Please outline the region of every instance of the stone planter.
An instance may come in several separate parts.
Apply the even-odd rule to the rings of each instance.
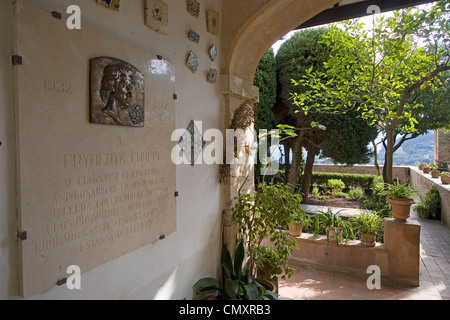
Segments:
[[[302,234],[303,227],[303,223],[290,223],[289,226],[289,234],[294,237],[300,237]]]
[[[388,197],[387,200],[390,204],[391,206],[392,216],[396,219],[404,221],[409,218],[410,214],[411,205],[414,204],[414,199],[410,198],[392,198]]]
[[[328,227],[328,238],[329,242],[336,242],[337,237],[336,236],[335,228],[333,227]],[[342,236],[343,228],[338,227],[339,234],[340,236],[339,243],[343,243],[343,238]]]
[[[361,233],[361,245],[367,247],[374,247],[376,243],[376,234]]]

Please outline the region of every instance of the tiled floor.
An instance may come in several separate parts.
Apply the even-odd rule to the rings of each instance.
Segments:
[[[420,272],[420,287],[406,287],[385,281],[381,282],[381,289],[368,290],[366,283],[369,276],[354,275],[307,266],[295,265],[296,271],[293,276],[285,281],[280,281],[279,288],[280,299],[289,300],[403,300],[450,300],[450,229],[440,222],[417,218],[413,212],[410,219],[417,219],[421,225],[421,249]]]

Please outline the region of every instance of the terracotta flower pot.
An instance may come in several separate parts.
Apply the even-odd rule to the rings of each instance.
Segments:
[[[419,170],[423,170],[423,164],[419,164],[418,167]]]
[[[432,178],[439,178],[440,174],[440,172],[438,171],[433,171],[435,170],[431,171],[431,174]]]
[[[441,180],[442,184],[450,184],[450,176],[441,176]]]
[[[303,223],[290,223],[289,226],[289,234],[294,237],[299,237],[302,235]]]
[[[392,198],[388,197],[387,200],[390,204],[391,206],[392,216],[396,219],[401,220],[405,220],[409,218],[411,205],[414,204],[414,199],[410,198]]]
[[[426,174],[430,173],[431,172],[431,168],[429,167],[424,167],[423,169],[423,173]]]
[[[374,247],[376,243],[376,234],[361,233],[361,245],[367,247]]]

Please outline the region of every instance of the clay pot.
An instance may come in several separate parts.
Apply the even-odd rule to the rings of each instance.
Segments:
[[[441,176],[441,180],[442,184],[446,184],[444,185],[450,184],[450,176]]]
[[[432,172],[431,170],[431,174],[432,178],[439,178],[440,174],[441,173],[437,170],[433,170]]]
[[[376,243],[376,234],[361,233],[361,245],[367,247],[374,247]]]
[[[387,200],[390,204],[391,206],[392,216],[396,219],[404,221],[410,216],[410,209],[412,204],[414,204],[414,199],[410,198],[392,198],[388,197]]]
[[[429,167],[424,167],[423,169],[423,173],[426,174],[430,173],[431,172],[431,168]]]
[[[299,237],[302,235],[303,223],[290,223],[289,226],[289,234],[294,237]]]

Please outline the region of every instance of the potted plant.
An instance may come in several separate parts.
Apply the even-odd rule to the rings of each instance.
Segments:
[[[428,218],[428,213],[429,209],[428,204],[424,202],[419,202],[421,203],[416,204],[413,208],[416,212],[419,217],[422,218]]]
[[[430,173],[431,171],[431,167],[428,163],[424,163],[423,166],[423,173],[426,174]]]
[[[442,171],[444,172],[441,172],[441,180],[442,184],[448,185],[449,183],[450,185],[450,173],[446,171]]]
[[[293,275],[295,270],[288,263],[291,255],[294,248],[298,249],[298,242],[285,231],[288,227],[288,223],[292,221],[292,213],[302,211],[301,205],[302,197],[298,194],[293,194],[289,192],[289,185],[283,184],[276,185],[263,183],[259,185],[259,190],[253,194],[249,194],[241,193],[243,185],[238,192],[232,212],[233,221],[237,223],[238,229],[238,241],[242,241],[249,258],[249,268],[253,277],[258,279],[262,277],[277,283],[279,274],[283,280]]]
[[[422,163],[418,165],[418,169],[422,171],[423,169],[426,165],[426,163]]]
[[[398,180],[392,184],[388,185],[385,193],[387,197],[386,200],[390,203],[391,207],[392,216],[397,219],[402,220],[406,220],[410,215],[410,209],[412,204],[414,204],[414,200],[412,197],[417,194],[416,190],[410,185],[406,183],[400,183]]]
[[[441,198],[438,190],[434,184],[430,189],[426,190],[424,193],[420,195],[420,202],[414,206],[413,210],[414,209],[420,217],[425,218],[436,219],[440,219],[441,203]]]
[[[342,219],[339,214],[342,210],[335,212],[330,208],[326,212],[322,211],[318,211],[318,215],[316,217],[316,233],[320,232],[320,230],[325,230],[327,237],[327,241],[336,241],[337,245],[349,239],[354,239],[354,236],[352,226],[349,222]]]
[[[430,174],[431,173],[432,178],[439,178],[440,174],[440,171],[439,171],[437,166],[436,165],[432,165],[431,170]]]
[[[368,247],[374,247],[376,242],[376,236],[378,231],[382,228],[385,220],[374,211],[370,213],[368,212],[363,212],[359,215],[355,217],[350,218],[350,222],[351,222],[355,229],[359,231],[361,238],[361,245]]]
[[[239,242],[235,254],[233,261],[227,247],[223,245],[221,257],[221,263],[224,273],[224,278],[223,285],[216,278],[203,278],[197,281],[193,287],[195,293],[203,296],[207,300],[212,299],[239,300],[278,300],[278,295],[274,292],[275,288],[264,285],[252,277],[250,270],[247,266],[243,266],[244,259],[245,255],[243,243]]]
[[[311,218],[307,216],[304,210],[299,210],[301,211],[294,212],[292,215],[291,220],[288,225],[289,229],[289,234],[294,237],[300,237],[302,234],[303,227],[308,226],[309,226],[311,222]]]

